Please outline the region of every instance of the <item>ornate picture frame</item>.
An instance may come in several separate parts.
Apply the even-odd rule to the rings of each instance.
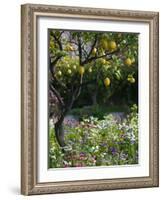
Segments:
[[[76,192],[101,190],[120,189],[148,187],[159,187],[159,13],[155,12],[141,11],[116,10],[93,8],[70,7],[45,5],[26,4],[21,6],[21,193],[27,195],[53,193]],[[148,83],[149,93],[149,100],[148,104],[149,111],[147,119],[148,119],[148,132],[149,142],[146,147],[147,152],[149,157],[148,161],[148,175],[140,175],[132,174],[132,176],[116,178],[95,178],[68,180],[62,177],[62,181],[48,179],[49,181],[38,181],[38,174],[42,173],[39,167],[39,156],[41,156],[38,148],[40,140],[38,139],[40,130],[39,113],[38,111],[39,107],[38,101],[40,97],[38,93],[38,82],[39,78],[38,71],[38,56],[39,52],[38,35],[39,18],[48,18],[52,19],[55,18],[60,19],[65,18],[67,21],[71,19],[84,21],[91,20],[95,22],[100,21],[115,23],[126,23],[131,24],[133,23],[144,24],[148,26],[149,41],[149,45],[146,50],[149,54],[149,58],[143,58],[148,59],[147,66],[150,75],[144,78],[149,79]],[[79,174],[81,169],[77,169]],[[45,160],[46,164],[49,161]]]

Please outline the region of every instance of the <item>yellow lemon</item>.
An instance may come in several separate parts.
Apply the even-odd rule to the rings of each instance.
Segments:
[[[106,64],[106,60],[102,58],[100,59],[102,60],[100,60],[102,64]]]
[[[109,78],[108,77],[104,79],[104,84],[107,88],[109,86],[111,82]]]
[[[132,74],[129,74],[127,80],[131,83],[135,83],[135,79]]]
[[[92,53],[93,54],[95,55],[97,51],[97,49],[95,48],[93,48]]]
[[[84,67],[80,66],[79,69],[79,74],[82,75],[83,75],[85,71]]]
[[[115,50],[117,46],[115,41],[110,41],[109,44],[109,49],[111,50]]]
[[[130,81],[130,83],[135,83],[135,78],[131,78]]]
[[[125,61],[125,63],[127,66],[131,66],[132,64],[132,60],[129,58],[128,57]]]

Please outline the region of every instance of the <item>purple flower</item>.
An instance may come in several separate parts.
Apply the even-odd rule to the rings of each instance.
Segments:
[[[115,147],[110,147],[110,151],[111,151],[113,155],[115,155],[117,151]]]
[[[82,151],[80,154],[80,157],[84,157],[85,155],[84,151],[83,153]]]

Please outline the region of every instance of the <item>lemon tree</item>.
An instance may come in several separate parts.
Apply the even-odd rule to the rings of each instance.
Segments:
[[[50,109],[54,111],[51,115],[53,119],[54,123],[56,137],[58,142],[61,147],[65,146],[63,122],[65,115],[73,108],[74,104],[84,97],[85,102],[86,104],[88,99],[92,104],[103,103],[109,100],[115,93],[123,90],[123,88],[129,88],[133,85],[137,85],[138,55],[138,34],[130,33],[95,32],[79,31],[69,31],[49,30],[49,92],[50,98],[55,99],[49,103]],[[51,109],[53,107],[58,107],[54,109]]]

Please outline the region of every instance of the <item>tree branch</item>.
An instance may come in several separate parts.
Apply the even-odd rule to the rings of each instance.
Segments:
[[[90,57],[92,52],[95,47],[98,37],[98,35],[96,33],[94,41],[88,54],[87,58],[85,59],[85,63],[87,59],[88,60]]]
[[[60,94],[59,93],[53,86],[52,84],[49,84],[49,86],[51,90],[57,98],[59,102],[61,105],[62,106],[64,107],[65,105]]]
[[[81,45],[80,34],[78,32],[78,44],[79,58],[79,65],[83,64],[82,63],[82,50]]]
[[[82,86],[81,88],[83,81],[83,75],[81,75],[80,80],[80,84],[78,90],[76,91],[75,98],[76,100],[78,98],[81,92],[81,90]]]
[[[58,35],[58,40],[59,40],[61,36],[64,32],[65,31],[61,31],[59,37]]]
[[[54,72],[55,74],[55,66],[57,63],[62,57],[62,55],[57,56],[52,63],[51,61],[50,52],[49,54],[49,70],[51,74],[52,79],[54,82],[58,82],[60,86],[61,85],[64,89],[65,87],[65,85],[55,77]]]
[[[107,53],[104,55],[99,56],[95,56],[91,57],[86,60],[82,62],[82,65],[84,65],[94,60],[101,59],[99,58],[108,57],[106,58],[111,59],[112,55],[117,53],[118,52],[120,51],[118,50],[116,51]]]
[[[85,58],[89,57],[88,56],[88,54],[83,45],[82,50]]]
[[[68,96],[70,97],[66,105],[65,106],[65,110],[63,115],[65,116],[71,109],[75,100],[74,92],[75,94],[74,89],[74,85],[72,85],[71,92],[72,93]]]
[[[54,39],[56,41],[59,47],[59,48],[62,51],[63,50],[62,43],[61,44],[60,37],[62,36],[60,35],[58,39],[57,36],[55,35],[55,33],[52,32],[52,35]],[[62,34],[62,33],[61,34]]]

